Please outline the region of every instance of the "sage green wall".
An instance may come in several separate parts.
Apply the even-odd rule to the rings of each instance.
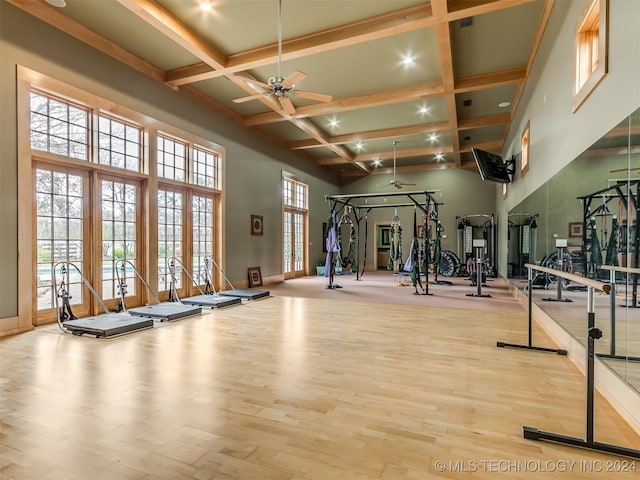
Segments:
[[[506,214],[640,105],[640,56],[637,48],[640,43],[640,30],[637,25],[640,18],[640,3],[635,0],[610,0],[609,5],[609,67],[607,75],[576,112],[572,112],[573,53],[574,45],[573,31],[586,0],[556,1],[511,128],[507,137],[503,156],[507,158],[514,154],[520,154],[520,138],[527,122],[530,121],[530,170],[523,178],[516,174],[515,181],[510,185],[507,199],[503,201],[500,187],[496,187],[496,193],[500,238],[506,238]],[[500,273],[506,276],[506,243],[499,243]],[[562,209],[562,205],[549,205],[555,209]]]
[[[474,214],[495,214],[496,207],[493,183],[483,182],[477,172],[458,169],[456,170],[438,170],[398,175],[403,181],[417,184],[414,186],[406,186],[401,190],[383,185],[390,180],[390,175],[371,175],[346,186],[343,193],[354,194],[372,192],[381,192],[398,193],[423,190],[436,191],[434,197],[437,202],[443,204],[438,207],[438,214],[446,236],[442,241],[442,249],[458,252],[457,238],[458,234],[456,217]],[[412,237],[413,221],[413,208],[402,207],[398,211],[403,229],[403,259],[406,259]],[[378,222],[390,222],[394,212],[392,207],[373,210],[369,216],[369,225]],[[373,252],[375,239],[370,230],[367,248],[369,252]],[[412,202],[409,198],[402,196],[394,199],[402,203]],[[415,195],[416,200],[420,201],[424,200],[424,195]],[[384,203],[384,198],[377,198],[376,203]],[[373,265],[372,260],[369,256],[368,264]],[[417,223],[421,223],[420,214]]]
[[[226,274],[233,282],[246,280],[246,267],[260,265],[264,276],[281,274],[281,174],[284,169],[310,185],[310,239],[321,238],[322,223],[326,217],[324,195],[338,193],[335,180],[324,170],[304,162],[290,152],[276,147],[249,130],[173,91],[4,2],[0,2],[0,133],[0,225],[0,251],[2,255],[2,287],[0,291],[0,319],[17,316],[17,227],[18,217],[16,180],[17,176],[16,113],[16,65],[22,65],[222,145],[226,150]],[[264,215],[264,235],[260,237],[250,236],[250,214]],[[312,243],[312,258],[321,254],[320,240]]]

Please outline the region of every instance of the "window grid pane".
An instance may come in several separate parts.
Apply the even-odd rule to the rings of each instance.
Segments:
[[[179,192],[165,191],[159,189],[158,196],[158,267],[159,271],[158,288],[161,291],[169,289],[171,278],[168,267],[168,261],[171,257],[175,257],[182,262],[183,222],[183,194]],[[180,265],[177,263],[175,272],[176,280],[176,288],[182,288],[182,277]]]
[[[291,273],[291,264],[292,242],[291,238],[292,234],[292,216],[290,212],[285,211],[283,221],[283,269],[284,273]]]
[[[220,190],[220,160],[218,154],[204,149],[200,147],[193,147],[193,158],[191,166],[192,173],[191,178],[192,183],[198,185]]]
[[[129,260],[135,267],[136,263],[137,246],[136,229],[137,196],[136,187],[122,182],[103,180],[101,184],[102,222],[102,299],[109,299],[120,298],[116,272],[116,263],[120,260]],[[127,295],[135,295],[136,289],[135,274],[130,268],[126,268],[124,272],[120,273],[127,285]]]
[[[36,201],[36,251],[37,310],[54,308],[55,302],[53,284],[53,268],[57,262],[73,262],[82,272],[83,248],[83,187],[82,178],[76,175],[41,169],[36,169],[35,181]],[[83,304],[81,276],[73,269],[65,279],[70,296],[70,305]],[[63,279],[55,279],[59,282]]]
[[[295,228],[294,251],[294,270],[299,271],[303,270],[304,250],[304,215],[300,213],[295,213],[294,216]]]
[[[158,176],[179,181],[185,181],[186,177],[186,156],[187,148],[185,144],[163,136],[158,136],[157,149],[157,168]]]
[[[30,92],[30,127],[31,149],[45,151],[81,160],[88,160],[88,129],[89,115],[87,110],[35,92]]]
[[[105,116],[100,116],[98,129],[99,133],[98,137],[99,149],[98,163],[124,169],[138,172],[141,168],[142,143],[142,132],[140,128],[127,124]]]
[[[293,182],[287,178],[283,179],[283,201],[286,206],[293,206]]]
[[[204,284],[206,279],[206,268],[204,264],[204,257],[213,255],[214,221],[214,206],[213,199],[209,197],[198,196],[194,196],[192,200],[192,269],[194,279],[200,284]]]

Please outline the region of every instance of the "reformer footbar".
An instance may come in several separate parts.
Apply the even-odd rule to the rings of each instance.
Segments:
[[[85,334],[95,335],[96,338],[113,336],[153,327],[153,320],[136,317],[123,313],[111,313],[90,283],[77,266],[70,262],[59,262],[53,266],[53,276],[54,286],[57,286],[57,272],[59,268],[63,280],[60,287],[56,287],[55,303],[58,327],[64,332],[79,336]],[[66,287],[67,283],[64,278],[69,276],[71,267],[75,270],[84,284],[105,312],[104,314],[78,319],[72,313],[69,299],[72,298]],[[62,307],[59,303],[60,298],[62,299]]]
[[[201,314],[203,308],[195,306],[172,302],[161,302],[158,296],[130,260],[119,260],[115,264],[117,278],[120,290],[122,311],[126,312],[125,297],[127,292],[126,275],[126,266],[129,265],[131,269],[146,288],[157,304],[132,308],[128,311],[131,315],[149,318],[161,321],[176,320]]]

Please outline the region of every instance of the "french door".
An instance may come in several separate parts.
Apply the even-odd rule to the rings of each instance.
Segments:
[[[142,304],[143,286],[136,272],[145,277],[144,266],[141,262],[140,250],[141,246],[140,215],[140,186],[138,181],[119,178],[96,175],[97,195],[100,212],[95,217],[95,222],[99,224],[97,244],[101,245],[100,262],[101,268],[94,274],[95,282],[102,288],[96,289],[109,309],[113,309],[120,303],[122,293],[124,293],[125,306]]]
[[[75,316],[85,316],[89,313],[91,301],[89,290],[84,286],[81,275],[90,275],[91,259],[84,243],[90,235],[90,225],[88,221],[90,205],[88,193],[89,189],[89,178],[87,172],[58,169],[46,164],[39,164],[34,169],[34,181],[35,201],[34,208],[36,249],[34,262],[36,273],[33,287],[34,311],[36,315],[36,324],[46,323],[56,318],[55,306],[62,303],[62,295],[66,297],[72,312]]]
[[[307,254],[306,248],[307,228],[307,216],[306,212],[301,212],[294,209],[285,208],[283,215],[283,272],[285,280],[306,275],[305,269]]]

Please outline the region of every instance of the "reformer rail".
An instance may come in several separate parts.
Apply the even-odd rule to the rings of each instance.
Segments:
[[[551,349],[546,349],[539,347],[532,347],[531,343],[532,293],[533,270],[544,272],[587,286],[587,339],[585,379],[586,387],[585,438],[579,438],[553,433],[541,431],[533,427],[523,426],[523,435],[524,439],[547,441],[634,458],[640,458],[640,451],[625,447],[596,442],[594,438],[595,355],[595,340],[602,338],[602,331],[595,326],[595,292],[600,291],[609,295],[612,289],[611,284],[601,282],[570,273],[528,263],[524,265],[528,270],[528,306],[529,328],[529,346],[500,343],[496,346],[523,348],[546,351],[555,351]],[[566,354],[566,351],[556,350],[560,354]]]

